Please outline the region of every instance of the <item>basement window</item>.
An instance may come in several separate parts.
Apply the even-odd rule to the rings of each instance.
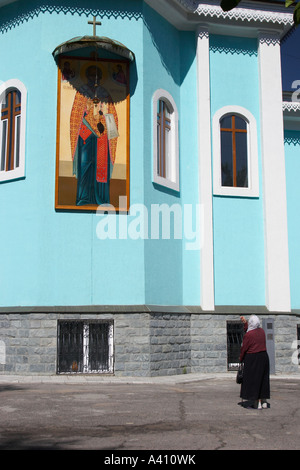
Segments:
[[[113,373],[113,321],[81,321],[63,320],[58,322],[58,350],[57,373]]]
[[[231,322],[227,322],[227,366],[228,370],[237,370],[240,362],[239,363],[240,352],[244,334],[244,324],[240,321],[233,321]]]

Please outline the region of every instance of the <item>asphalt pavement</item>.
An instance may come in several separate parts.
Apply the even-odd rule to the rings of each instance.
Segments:
[[[175,464],[184,454],[192,466],[195,462],[192,457],[202,450],[300,450],[300,375],[271,376],[271,396],[267,410],[248,409],[239,397],[240,387],[235,381],[235,373],[213,374],[190,374],[179,376],[145,378],[84,376],[26,377],[0,376],[0,450],[101,450],[104,463],[125,464],[132,467],[139,466],[137,461],[113,461],[123,455],[133,456],[135,451],[149,451],[146,455],[161,455],[162,462],[145,461],[154,464]],[[172,455],[173,462],[166,462]]]

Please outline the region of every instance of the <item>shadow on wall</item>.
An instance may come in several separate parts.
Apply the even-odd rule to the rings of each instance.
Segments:
[[[57,14],[62,13],[89,17],[94,15],[100,18],[120,18],[132,20],[137,20],[142,19],[143,15],[141,9],[141,4],[137,1],[124,4],[123,0],[115,0],[113,10],[110,1],[101,1],[101,8],[99,8],[99,1],[95,0],[65,0],[51,0],[43,2],[35,0],[30,1],[26,0],[18,0],[17,8],[15,2],[1,9],[0,29],[0,33],[6,32],[44,13]]]
[[[126,19],[132,21],[137,21],[142,20],[150,35],[152,41],[159,54],[162,64],[176,84],[180,85],[188,71],[195,57],[196,45],[196,40],[193,32],[182,32],[178,31],[146,4],[138,0],[129,2],[125,2],[121,0],[115,0],[113,9],[111,0],[101,1],[101,8],[98,0],[60,0],[51,0],[43,2],[36,0],[19,0],[16,7],[15,2],[2,7],[0,21],[0,34],[3,34],[45,13],[52,14],[69,14],[90,17],[95,16],[99,19]],[[184,48],[184,54],[181,54],[179,45],[170,50],[170,42],[166,40],[169,36],[174,38],[174,35],[189,35],[195,47]],[[180,68],[178,65],[178,53],[181,57]],[[131,77],[137,73],[134,66]],[[176,41],[178,45],[180,41]]]
[[[6,6],[1,9],[0,26],[0,35],[5,33],[46,13],[51,14],[69,14],[81,16],[83,15],[90,20],[92,15],[100,19],[104,18],[108,19],[112,18],[116,19],[120,18],[135,21],[141,20],[143,16],[141,9],[141,4],[137,1],[124,4],[121,0],[114,1],[114,9],[112,9],[110,0],[101,3],[101,10],[97,0],[81,0],[73,1],[67,0],[63,1],[53,0],[41,4],[41,2],[36,0],[29,1],[19,0],[17,4],[13,3]],[[137,71],[135,61],[130,63],[130,95],[133,96],[137,83]],[[67,37],[64,39],[68,40],[72,38]]]
[[[191,66],[196,56],[196,37],[194,31],[180,31],[171,25],[157,13],[147,5],[144,5],[144,24],[148,31],[154,46],[159,54],[162,65],[177,85],[181,85]],[[185,40],[189,41],[188,47],[185,47]]]

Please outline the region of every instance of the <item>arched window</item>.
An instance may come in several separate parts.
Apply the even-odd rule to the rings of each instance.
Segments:
[[[161,99],[157,101],[157,173],[159,177],[166,178],[169,176],[170,170],[169,166],[170,162],[170,146],[171,148],[170,135],[172,130],[171,125],[171,113],[168,107],[168,104],[163,100]]]
[[[23,177],[25,173],[25,127],[26,105],[26,90],[23,84],[17,80],[9,80],[0,86],[0,109],[1,113],[0,128],[0,181],[5,181],[18,178]]]
[[[227,106],[218,111],[214,116],[213,121],[213,178],[214,194],[218,195],[258,197],[259,193],[258,166],[257,133],[255,117],[244,108],[237,106]]]
[[[235,114],[230,114],[223,117],[220,121],[221,143],[221,168],[222,186],[239,187],[248,187],[248,154],[247,131],[247,123],[245,119]]]
[[[171,95],[166,91],[161,89],[156,91],[153,97],[153,182],[178,191],[179,189],[179,165],[178,142],[178,114],[176,105]]]

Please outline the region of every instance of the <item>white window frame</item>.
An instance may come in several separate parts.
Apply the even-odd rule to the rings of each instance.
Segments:
[[[21,178],[25,176],[25,139],[26,119],[27,97],[27,91],[25,86],[20,80],[16,79],[10,79],[0,85],[0,110],[1,110],[3,101],[5,100],[6,93],[13,89],[17,89],[21,94],[21,120],[20,133],[19,156],[19,167],[14,169],[10,171],[3,170],[2,172],[0,169],[0,182],[13,180]],[[2,144],[2,125],[0,125],[0,149]]]
[[[94,323],[89,321],[83,323],[83,373],[100,373],[100,370],[92,370],[90,364],[90,360],[86,352],[89,350],[89,333],[90,323]],[[113,373],[113,363],[114,359],[113,354],[114,330],[112,322],[109,322],[108,347],[109,362],[107,370],[102,371],[102,373]]]
[[[153,121],[152,125],[153,131],[153,182],[157,184],[179,192],[179,153],[178,130],[178,112],[176,104],[173,98],[169,92],[163,89],[159,89],[154,92],[152,103],[152,111]],[[167,169],[168,167],[168,173],[167,177],[158,176],[157,160],[158,154],[157,144],[158,146],[157,137],[157,105],[160,100],[164,101],[168,108],[170,115],[170,146],[168,156]]]
[[[257,127],[255,118],[247,109],[240,106],[225,106],[218,110],[214,115],[212,125],[213,147],[213,195],[244,197],[259,197],[259,181],[258,160]],[[248,188],[236,187],[222,186],[221,171],[221,140],[220,123],[223,117],[233,114],[237,115],[246,121],[247,125],[247,147],[248,153],[247,157],[248,169]]]

